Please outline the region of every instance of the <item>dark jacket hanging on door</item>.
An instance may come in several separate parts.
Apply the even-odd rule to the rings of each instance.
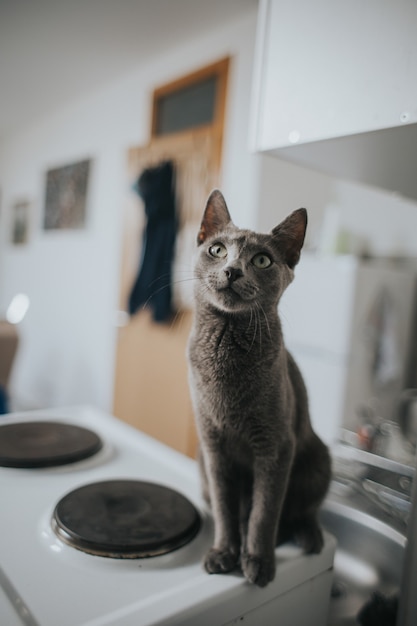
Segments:
[[[144,233],[142,258],[140,264],[139,273],[131,291],[128,304],[129,312],[132,316],[142,305],[149,306],[152,310],[154,320],[158,322],[168,321],[172,314],[172,266],[177,227],[175,195],[175,171],[172,161],[166,161],[157,166],[144,170],[136,184],[136,190],[144,201],[147,220],[146,228]]]

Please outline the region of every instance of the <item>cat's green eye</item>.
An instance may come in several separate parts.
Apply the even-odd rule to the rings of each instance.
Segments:
[[[252,264],[256,267],[260,269],[264,269],[268,267],[272,264],[272,261],[270,257],[266,254],[262,253],[259,253],[254,256],[252,260]]]
[[[226,247],[222,244],[220,243],[216,243],[209,248],[209,252],[211,256],[218,258],[225,258],[227,255],[227,251]]]

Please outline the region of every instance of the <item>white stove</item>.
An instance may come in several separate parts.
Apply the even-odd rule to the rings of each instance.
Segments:
[[[132,428],[113,417],[89,406],[2,416],[0,422],[0,442],[3,426],[40,421],[59,422],[89,429],[101,438],[102,446],[88,458],[64,465],[48,467],[0,467],[0,626],[115,626],[149,626],[153,625],[210,626],[238,624],[266,626],[278,623],[282,626],[325,626],[329,604],[335,543],[332,536],[325,534],[325,547],[320,555],[304,556],[298,548],[289,544],[276,549],[277,571],[275,580],[263,589],[249,585],[238,571],[225,575],[208,575],[202,565],[204,554],[211,545],[212,521],[201,498],[197,466],[195,462]],[[118,480],[152,483],[172,489],[190,504],[201,520],[185,544],[165,554],[143,558],[115,558],[94,555],[71,545],[53,529],[52,521],[56,506],[66,495],[92,484]]]

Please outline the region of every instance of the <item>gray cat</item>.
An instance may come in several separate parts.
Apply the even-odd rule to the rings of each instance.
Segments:
[[[190,386],[200,443],[200,463],[204,495],[211,506],[215,524],[214,544],[205,557],[205,568],[210,573],[229,572],[239,565],[246,579],[262,587],[275,577],[275,545],[292,537],[308,553],[319,553],[323,545],[322,533],[317,520],[317,510],[327,491],[331,472],[330,457],[326,447],[313,431],[310,423],[306,390],[299,369],[285,348],[277,308],[280,297],[293,278],[293,270],[299,259],[305,235],[307,216],[305,209],[296,210],[268,235],[239,229],[232,223],[223,195],[216,189],[209,197],[199,232],[195,276],[195,317],[188,348]]]

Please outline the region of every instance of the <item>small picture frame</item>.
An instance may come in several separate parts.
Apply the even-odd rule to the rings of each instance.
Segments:
[[[17,200],[12,206],[11,213],[11,243],[14,245],[24,245],[28,243],[29,239],[30,215],[30,208],[31,204],[29,200],[25,199]]]
[[[86,221],[87,198],[90,169],[90,160],[84,160],[68,165],[48,170],[46,174],[45,206],[43,228],[47,230],[84,229]]]

